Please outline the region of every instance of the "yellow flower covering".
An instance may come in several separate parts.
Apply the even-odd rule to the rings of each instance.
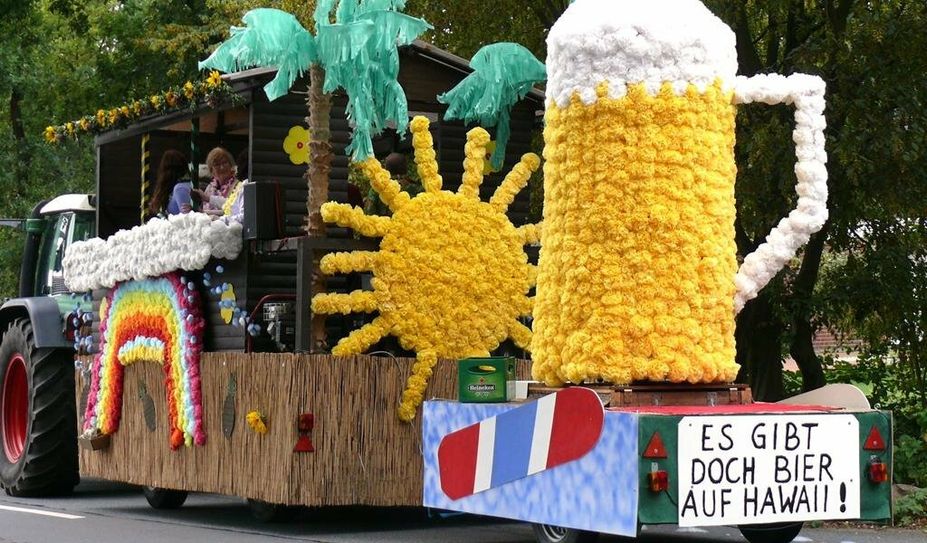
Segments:
[[[614,2],[610,0],[576,0],[552,29],[548,40],[548,97],[545,122],[545,197],[532,348],[534,377],[552,385],[605,380],[619,385],[641,380],[700,383],[731,382],[736,375],[734,332],[734,298],[737,267],[734,237],[735,119],[733,84],[736,68],[733,33],[696,0],[680,0],[668,11],[664,2]]]
[[[534,283],[535,271],[524,251],[527,230],[515,228],[504,213],[512,200],[541,162],[535,154],[527,154],[504,180],[488,204],[478,199],[489,134],[479,127],[468,132],[462,183],[457,193],[443,190],[427,119],[417,116],[411,123],[416,163],[424,190],[412,199],[373,157],[359,164],[361,169],[392,213],[392,217],[366,216],[361,209],[338,203],[325,203],[321,209],[324,220],[352,228],[366,236],[382,237],[379,252],[333,253],[322,258],[321,269],[325,274],[373,271],[372,291],[355,291],[349,294],[320,294],[313,299],[313,311],[325,314],[378,311],[378,317],[340,341],[333,351],[336,356],[361,353],[389,333],[398,337],[403,348],[417,351],[418,357],[398,411],[402,421],[413,420],[437,359],[486,355],[508,337],[525,349],[530,343],[531,331],[516,319],[531,313],[531,301],[526,295]]]
[[[597,103],[586,107],[578,98],[566,108],[548,107],[545,133],[546,147],[545,186],[545,218],[539,280],[558,287],[537,290],[533,377],[551,384],[602,379],[623,385],[635,380],[708,382],[729,381],[735,377],[733,323],[734,276],[737,269],[734,241],[734,111],[730,95],[715,85],[702,94],[693,87],[683,96],[676,96],[668,83],[655,98],[641,85],[631,86],[625,99],[608,99],[603,85]],[[597,134],[596,153],[611,160],[588,161],[585,156],[589,133]],[[673,161],[655,161],[656,156],[674,156]]]

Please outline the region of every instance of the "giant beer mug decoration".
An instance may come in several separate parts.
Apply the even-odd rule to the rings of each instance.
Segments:
[[[827,220],[824,136],[824,82],[811,75],[738,77],[734,32],[696,0],[576,0],[555,24],[548,37],[544,215],[532,348],[534,377],[549,384],[607,381],[621,385],[640,380],[700,383],[731,382],[736,375],[734,332],[735,315]],[[794,105],[798,204],[738,268],[734,236],[736,168],[734,154],[736,105],[752,102]]]

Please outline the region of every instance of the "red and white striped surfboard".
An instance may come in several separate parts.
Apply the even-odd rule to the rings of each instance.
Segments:
[[[438,462],[442,490],[452,499],[459,499],[579,459],[593,449],[601,434],[604,420],[604,410],[598,395],[588,388],[569,387],[444,436],[438,448]]]

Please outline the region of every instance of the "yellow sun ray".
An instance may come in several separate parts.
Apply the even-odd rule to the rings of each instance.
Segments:
[[[433,143],[433,139],[429,130],[429,123],[425,117],[416,117],[410,124],[413,137],[414,157],[418,173],[425,191],[431,193],[439,192],[442,188],[443,180],[440,174]]]
[[[377,258],[378,253],[370,251],[355,251],[351,252],[344,252],[330,253],[322,257],[320,261],[320,269],[324,274],[329,275],[340,273],[363,272],[373,271]]]
[[[411,198],[373,158],[361,163],[361,169],[386,204],[393,210],[391,218],[367,216],[357,209],[337,204],[323,206],[323,218],[367,235],[383,237],[377,252],[362,251],[324,256],[321,266],[325,273],[372,271],[371,290],[342,294],[316,295],[312,306],[318,313],[379,312],[378,317],[339,342],[332,352],[338,356],[356,354],[366,351],[388,333],[397,337],[403,347],[419,354],[407,382],[398,411],[400,419],[410,422],[415,416],[438,358],[457,358],[488,354],[509,336],[523,348],[530,343],[531,331],[517,319],[531,314],[534,300],[527,296],[535,281],[537,268],[527,263],[524,245],[538,242],[541,225],[527,225],[516,229],[504,212],[540,160],[527,154],[488,203],[478,197],[489,134],[483,129],[470,130],[466,147],[465,172],[459,192],[443,191],[427,119],[418,117],[411,122],[416,164],[426,190]]]
[[[532,335],[532,331],[525,325],[518,321],[514,321],[509,324],[509,328],[508,332],[509,336],[517,346],[525,350],[530,350],[530,347]]]
[[[355,312],[371,313],[377,311],[377,301],[374,292],[370,291],[356,290],[349,294],[331,293],[324,293],[314,296],[312,300],[312,308],[313,312],[325,314],[347,314]]]
[[[362,209],[347,204],[331,202],[327,202],[321,206],[321,212],[324,222],[333,223],[343,227],[349,227],[361,234],[368,237],[383,237],[389,232],[390,217],[372,216],[366,215]]]
[[[401,190],[399,183],[391,178],[389,173],[380,163],[376,158],[371,157],[359,163],[359,167],[363,174],[370,180],[372,188],[376,191],[380,198],[389,208],[394,213],[410,202],[411,198],[409,194]]]
[[[528,153],[522,156],[520,161],[506,176],[491,198],[489,203],[497,210],[504,214],[517,195],[526,185],[532,174],[537,170],[540,165],[540,158],[535,153]]]
[[[479,188],[483,180],[483,167],[486,154],[486,148],[490,140],[489,134],[485,129],[477,127],[467,132],[467,142],[465,146],[464,172],[458,193],[464,196],[475,199],[479,199]]]
[[[407,386],[402,395],[402,401],[399,408],[399,416],[402,421],[410,421],[414,418],[417,407],[424,400],[424,393],[438,359],[436,351],[430,350],[425,350],[417,354],[417,362],[414,364],[412,373],[407,382]]]
[[[526,224],[517,228],[518,233],[525,245],[532,244],[536,244],[540,242],[543,226],[543,221],[535,224]]]
[[[363,352],[376,343],[388,334],[391,328],[389,319],[381,315],[376,318],[371,322],[352,332],[346,337],[339,341],[337,345],[332,349],[332,354],[336,356],[344,356]]]

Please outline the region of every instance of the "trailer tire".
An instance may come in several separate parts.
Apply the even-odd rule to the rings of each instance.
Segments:
[[[568,528],[563,528],[545,524],[538,524],[536,523],[532,525],[537,543],[595,543],[598,539],[600,534],[597,532],[586,531]]]
[[[152,508],[160,510],[170,510],[180,508],[185,502],[188,496],[188,491],[168,489],[150,486],[143,487],[143,493],[147,501]]]
[[[33,328],[28,319],[20,318],[11,322],[0,343],[0,486],[11,496],[32,497],[70,494],[79,481],[77,451],[77,423],[74,387],[73,351],[35,347]]]
[[[294,519],[298,511],[298,507],[272,503],[268,502],[249,498],[248,503],[251,514],[257,520],[264,523],[279,523],[288,522]]]
[[[744,538],[750,543],[790,543],[797,537],[803,526],[803,522],[787,522],[783,523],[778,523],[758,525],[747,525],[739,526],[739,529]]]

